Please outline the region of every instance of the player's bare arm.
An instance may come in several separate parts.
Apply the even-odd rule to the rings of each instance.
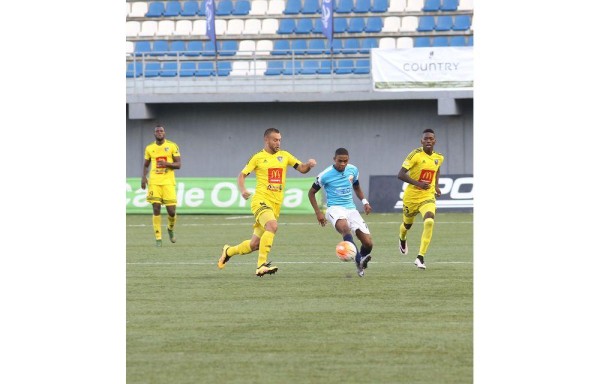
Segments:
[[[436,173],[436,183],[435,192],[437,197],[441,196],[441,191],[439,187],[439,173],[440,175],[439,167]]]
[[[141,187],[144,191],[145,190],[147,183],[147,177],[148,169],[151,163],[151,161],[145,159],[143,167],[143,171],[141,181]]]
[[[318,206],[318,204],[316,198],[316,194],[317,190],[313,187],[312,186],[308,193],[309,200],[311,204],[316,215],[318,221],[321,226],[325,226],[326,224],[326,220],[325,216],[321,211]]]
[[[414,185],[419,188],[426,190],[429,189],[430,185],[429,183],[415,180],[410,177],[406,168],[402,167],[398,175],[398,179],[399,179],[410,184]]]
[[[355,184],[354,183],[353,188],[357,197],[362,201],[366,200],[365,196],[359,184]],[[367,200],[366,204],[363,205],[365,214],[369,214],[372,210],[372,208],[369,202]]]
[[[246,189],[245,184],[245,180],[248,175],[247,175],[242,172],[238,175],[237,184],[238,184],[238,188],[243,198],[246,200],[251,196],[251,193]]]
[[[180,169],[181,165],[181,161],[180,157],[176,156],[173,157],[173,162],[169,163],[164,160],[157,160],[157,166],[162,168],[163,167],[173,169]]]
[[[316,160],[312,159],[309,159],[306,163],[302,163],[296,167],[296,168],[300,173],[305,174],[309,172],[315,165],[316,167]]]

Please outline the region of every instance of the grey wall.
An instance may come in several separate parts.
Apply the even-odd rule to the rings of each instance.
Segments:
[[[168,139],[174,141],[179,145],[182,157],[182,168],[177,172],[177,176],[196,177],[236,177],[250,156],[263,147],[263,135],[265,128],[277,127],[282,133],[282,148],[290,152],[303,161],[314,157],[317,161],[317,167],[306,176],[314,176],[325,167],[331,164],[334,151],[339,147],[346,147],[350,153],[350,162],[359,167],[363,190],[368,194],[369,175],[396,175],[405,157],[411,150],[420,146],[421,132],[426,128],[435,129],[437,141],[435,149],[446,157],[441,174],[473,174],[473,99],[458,100],[462,114],[457,116],[439,116],[437,108],[437,100],[406,100],[316,103],[253,103],[161,104],[153,106],[156,118],[151,120],[127,120],[127,177],[140,177],[143,163],[143,153],[145,146],[154,140],[153,129],[158,122],[165,127]],[[295,177],[303,175],[289,170],[288,177]]]

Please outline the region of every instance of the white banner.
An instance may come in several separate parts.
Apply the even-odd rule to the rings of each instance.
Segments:
[[[384,49],[376,48],[372,49],[372,65],[373,87],[374,91],[395,91],[445,89],[472,89],[474,76],[473,71],[473,47],[423,47],[419,48],[399,49]]]

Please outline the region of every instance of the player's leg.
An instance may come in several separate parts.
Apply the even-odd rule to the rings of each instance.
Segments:
[[[167,231],[171,242],[175,244],[176,240],[174,231],[174,227],[177,220],[176,211],[177,198],[174,185],[164,185],[163,188],[163,193],[162,198],[167,211]]]
[[[267,262],[269,253],[270,253],[274,240],[275,234],[278,228],[277,219],[274,210],[270,207],[264,205],[264,208],[259,211],[257,219],[259,225],[264,228],[264,232],[260,238],[260,243],[259,243],[256,275],[261,277],[266,274],[274,274],[279,269],[275,266],[270,266],[270,262]]]
[[[414,222],[415,217],[418,213],[417,206],[413,203],[407,201],[403,203],[403,220],[400,226],[399,231],[399,249],[400,253],[404,255],[408,254],[407,233],[412,226]]]
[[[348,219],[349,215],[347,214],[350,212],[346,208],[337,206],[332,206],[327,208],[325,215],[327,219],[332,225],[336,230],[337,232],[341,234],[344,241],[347,241],[353,244],[357,250],[357,254],[355,259],[359,262],[362,255],[355,243],[352,233],[352,229]]]
[[[358,210],[349,210],[348,219],[351,229],[359,240],[360,240],[361,244],[360,252],[362,256],[359,262],[358,269],[362,269],[364,275],[364,269],[367,269],[369,261],[372,259],[371,253],[373,248],[373,241],[370,232],[366,223],[361,216]],[[362,277],[362,274],[358,275]]]
[[[435,211],[436,209],[435,204],[435,200],[430,200],[425,202],[421,205],[419,210],[423,217],[423,230],[421,238],[421,242],[419,252],[417,258],[418,259],[414,261],[418,268],[425,269],[425,262],[424,258],[427,252],[430,243],[432,238],[433,231],[434,225]]]
[[[161,186],[152,185],[148,185],[148,190],[146,199],[152,206],[153,212],[152,221],[155,238],[157,247],[161,247],[162,245],[161,215],[162,195],[162,190]]]
[[[222,249],[222,253],[217,265],[220,269],[224,268],[226,263],[230,260],[230,258],[236,255],[241,255],[248,254],[255,251],[259,248],[260,239],[263,233],[264,233],[264,229],[260,228],[259,224],[255,223],[253,227],[253,234],[250,240],[245,240],[238,244],[234,246],[230,246],[229,244],[225,244]]]

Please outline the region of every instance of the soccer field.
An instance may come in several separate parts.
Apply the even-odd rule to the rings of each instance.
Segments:
[[[420,216],[408,234],[409,256],[399,255],[398,243],[399,214],[364,214],[374,240],[373,257],[363,278],[357,277],[355,264],[338,261],[334,246],[342,239],[330,225],[320,228],[314,215],[287,215],[283,211],[269,260],[280,269],[276,274],[259,278],[255,276],[257,253],[233,257],[222,271],[215,266],[224,243],[234,245],[251,236],[252,216],[232,216],[180,215],[176,227],[177,243],[171,244],[163,228],[163,248],[155,248],[150,215],[127,215],[127,383],[472,383],[473,377],[473,213],[437,213],[432,243],[426,257],[427,270],[418,270],[413,264],[420,242],[422,223]],[[163,227],[167,221],[163,208]]]

